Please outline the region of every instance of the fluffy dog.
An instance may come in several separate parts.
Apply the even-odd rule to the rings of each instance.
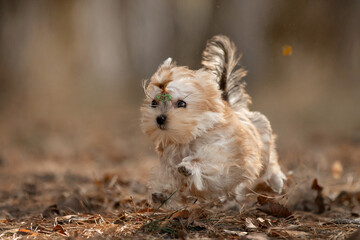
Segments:
[[[187,203],[196,199],[203,202],[221,199],[235,199],[240,203],[244,197],[244,191],[251,187],[259,180],[265,181],[273,190],[280,193],[286,178],[279,166],[277,154],[275,148],[275,139],[268,119],[259,112],[251,112],[248,107],[251,102],[250,96],[246,93],[242,79],[246,75],[246,71],[237,67],[240,58],[236,53],[236,46],[226,36],[216,36],[209,40],[203,53],[202,68],[194,71],[182,66],[176,66],[171,58],[167,59],[144,86],[146,97],[141,109],[142,115],[142,130],[156,143],[156,149],[160,157],[161,167],[155,173],[152,182],[153,193],[152,198],[153,202],[161,202],[173,195],[169,201],[180,203]]]

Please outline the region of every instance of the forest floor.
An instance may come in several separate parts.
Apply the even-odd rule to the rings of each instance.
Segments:
[[[167,210],[149,204],[148,175],[149,169],[158,164],[154,150],[137,128],[138,122],[130,123],[120,118],[105,125],[119,127],[104,130],[104,123],[98,122],[75,124],[70,121],[64,125],[50,124],[40,121],[24,124],[19,120],[2,122],[0,141],[0,239],[63,239],[107,239],[130,238],[142,239],[165,238],[195,239],[202,238],[251,239],[360,239],[360,136],[352,136],[333,138],[314,136],[304,143],[291,146],[279,147],[280,160],[288,176],[286,187],[282,195],[275,195],[265,185],[261,185],[247,196],[246,207],[233,206],[227,207],[222,206],[206,207],[195,204],[186,206],[179,209]]]

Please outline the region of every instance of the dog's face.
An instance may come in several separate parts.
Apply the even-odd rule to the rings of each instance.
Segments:
[[[162,143],[166,145],[170,143],[179,144],[186,144],[212,127],[220,121],[223,121],[223,113],[225,106],[221,98],[221,93],[218,89],[217,85],[212,74],[201,70],[193,71],[185,67],[178,67],[171,63],[171,59],[167,59],[164,63],[151,78],[148,86],[145,91],[146,97],[143,105],[141,109],[142,115],[142,130],[156,143]]]

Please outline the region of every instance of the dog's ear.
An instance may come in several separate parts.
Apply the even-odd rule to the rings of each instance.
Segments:
[[[170,66],[172,63],[172,58],[171,57],[167,58],[163,63],[162,66]]]

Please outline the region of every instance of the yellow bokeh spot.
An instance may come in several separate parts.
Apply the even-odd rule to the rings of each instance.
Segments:
[[[283,56],[291,56],[292,54],[292,47],[289,45],[284,45],[282,50]]]

